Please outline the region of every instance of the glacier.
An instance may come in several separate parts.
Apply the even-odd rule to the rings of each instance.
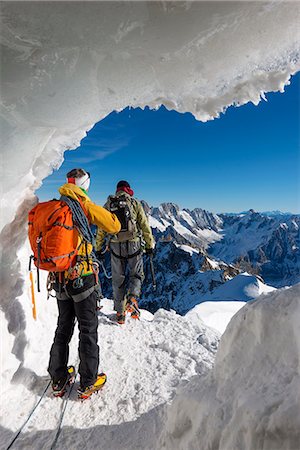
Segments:
[[[113,111],[119,111],[128,106],[157,108],[161,105],[182,112],[191,112],[198,120],[205,121],[219,117],[231,105],[240,106],[250,101],[256,104],[270,91],[283,91],[291,76],[300,69],[300,6],[298,2],[273,1],[269,2],[162,2],[1,2],[1,9],[1,226],[1,333],[5,347],[1,375],[7,389],[6,413],[1,432],[7,443],[38,394],[42,374],[36,372],[35,341],[46,332],[53,316],[50,304],[44,305],[44,319],[36,328],[31,318],[26,265],[21,261],[26,237],[27,210],[37,201],[34,192],[48,175],[63,162],[64,151],[76,148],[93,125]],[[258,298],[241,309],[230,323],[221,340],[215,367],[205,380],[190,370],[186,378],[195,375],[178,393],[168,391],[163,399],[171,405],[152,404],[148,396],[148,412],[143,411],[138,402],[125,402],[125,406],[135,411],[130,417],[134,421],[127,423],[91,423],[92,428],[83,431],[68,424],[62,435],[67,449],[86,444],[94,446],[101,434],[106,448],[172,448],[199,448],[199,435],[206,438],[202,448],[232,449],[241,447],[247,450],[253,450],[253,445],[262,445],[266,449],[283,448],[294,449],[299,441],[299,398],[299,329],[295,324],[299,323],[299,285]],[[22,438],[21,447],[42,448],[49,438],[48,420],[55,412],[40,418]],[[201,345],[209,347],[210,330],[206,330]],[[169,327],[173,320],[167,312],[160,320]],[[176,356],[171,344],[166,339],[165,351]],[[45,411],[51,412],[52,404],[50,399]],[[19,408],[18,420],[14,422],[15,411]],[[95,404],[92,409],[96,418],[98,409]],[[23,376],[27,386],[19,384]],[[185,325],[189,331],[196,325]],[[126,434],[126,443],[121,439]]]

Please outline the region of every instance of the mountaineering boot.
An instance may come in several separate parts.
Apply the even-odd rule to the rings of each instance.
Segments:
[[[73,366],[68,366],[67,369],[67,377],[56,382],[52,382],[52,393],[54,397],[61,397],[65,394],[67,387],[73,383],[74,383],[76,374],[75,373],[75,367]]]
[[[131,313],[131,317],[134,319],[139,319],[140,317],[140,312],[138,306],[138,302],[136,298],[132,296],[129,296],[127,299],[126,308],[127,312]]]
[[[86,387],[80,387],[77,392],[78,392],[78,398],[82,400],[88,399],[93,393],[97,393],[103,386],[106,382],[107,378],[106,374],[102,373],[97,375],[97,379],[94,384]]]
[[[116,315],[116,319],[118,324],[124,324],[125,322],[125,313],[121,313],[117,312]]]

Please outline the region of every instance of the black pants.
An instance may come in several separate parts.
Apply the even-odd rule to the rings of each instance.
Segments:
[[[98,324],[97,309],[97,293],[94,291],[81,301],[74,301],[73,291],[67,287],[65,293],[61,294],[57,294],[57,300],[59,313],[57,327],[52,347],[51,347],[48,371],[53,381],[56,382],[66,377],[69,352],[69,344],[73,334],[75,321],[77,317],[79,330],[79,354],[80,362],[79,367],[80,383],[83,388],[92,384],[96,381],[98,372],[99,360],[99,348],[97,344],[98,337],[97,330]]]

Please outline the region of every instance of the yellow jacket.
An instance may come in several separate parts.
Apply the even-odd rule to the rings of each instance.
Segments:
[[[121,228],[121,225],[116,215],[111,213],[104,208],[93,203],[85,192],[79,187],[73,184],[67,183],[59,188],[59,193],[70,198],[81,202],[85,210],[89,222],[106,232],[114,234],[119,232]],[[76,273],[68,272],[65,273],[66,278],[74,278],[77,276],[75,275],[82,276],[92,273],[92,260],[87,261],[83,259],[76,267]],[[77,249],[79,247],[78,255],[86,259],[86,253],[89,257],[93,248],[91,242],[86,245],[81,245],[83,242],[81,236],[79,236]]]

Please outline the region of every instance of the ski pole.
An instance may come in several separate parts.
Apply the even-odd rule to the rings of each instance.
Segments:
[[[150,270],[151,274],[153,289],[156,290],[156,282],[154,269],[153,260],[153,255],[149,255]]]

